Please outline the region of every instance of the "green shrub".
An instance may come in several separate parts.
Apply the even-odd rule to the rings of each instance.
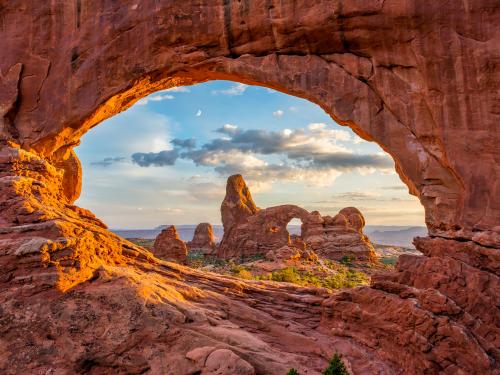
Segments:
[[[245,269],[241,270],[234,276],[241,278],[241,279],[245,279],[249,280],[254,278],[253,274],[249,271]]]
[[[254,279],[254,275],[247,269],[243,266],[239,265],[236,265],[231,268],[231,272],[233,275],[234,276],[243,279],[248,279],[246,280]]]
[[[293,368],[291,368],[287,373],[286,375],[300,375],[297,370],[296,370]]]
[[[272,273],[271,280],[281,282],[286,282],[299,284],[300,276],[295,268],[292,267],[288,267],[281,270],[275,271]]]
[[[340,263],[341,263],[345,265],[351,265],[351,264],[353,260],[353,258],[349,256],[346,255],[341,258]]]
[[[335,353],[333,357],[330,361],[328,367],[324,370],[324,375],[349,375],[349,373],[339,354]]]

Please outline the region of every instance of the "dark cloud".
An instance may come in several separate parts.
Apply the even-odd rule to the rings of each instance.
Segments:
[[[123,162],[127,159],[124,157],[107,157],[100,161],[96,162],[92,162],[91,165],[93,165],[107,167],[114,163],[121,162]]]
[[[252,153],[265,155],[276,154],[281,154],[293,161],[303,163],[302,167],[329,168],[334,168],[338,170],[350,170],[354,168],[372,168],[391,169],[395,166],[389,155],[369,154],[356,154],[334,144],[337,138],[342,141],[348,140],[348,136],[345,131],[330,130],[321,128],[314,131],[301,129],[277,132],[262,129],[242,130],[233,125],[227,124],[215,131],[225,135],[227,138],[217,138],[205,144],[199,149],[183,154],[183,157],[191,159],[198,165],[209,165],[206,160],[211,160],[211,153],[218,152],[239,151],[245,153]],[[331,150],[325,142],[325,137],[332,141]]]
[[[142,167],[157,166],[169,166],[174,165],[179,157],[179,153],[178,149],[169,150],[161,151],[157,153],[134,153],[132,156],[132,162]]]
[[[393,161],[386,155],[371,154],[356,154],[344,152],[337,152],[329,154],[301,155],[296,157],[306,160],[310,160],[313,165],[320,167],[330,167],[342,170],[349,170],[355,168],[375,168],[388,169],[393,167],[394,165]]]
[[[175,146],[180,148],[193,149],[196,147],[196,141],[194,138],[184,139],[180,139],[176,138],[171,141],[171,145],[172,144]]]
[[[199,166],[210,166],[220,175],[225,176],[236,173],[243,173],[250,179],[255,181],[292,180],[314,181],[318,184],[326,185],[343,172],[348,172],[356,169],[381,170],[393,170],[393,161],[388,155],[370,154],[360,154],[352,152],[340,142],[352,142],[351,134],[343,130],[330,129],[324,124],[310,124],[307,128],[281,131],[270,131],[262,129],[243,130],[232,124],[227,124],[215,131],[222,135],[196,148],[195,139],[175,139],[170,142],[176,147],[172,150],[155,153],[137,153],[132,156],[133,162],[143,167],[173,165],[180,158],[190,160]],[[280,163],[269,163],[259,158],[258,155],[273,155],[283,158]]]

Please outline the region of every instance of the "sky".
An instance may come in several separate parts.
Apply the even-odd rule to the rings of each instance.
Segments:
[[[368,225],[424,225],[424,211],[417,198],[410,195],[394,169],[394,162],[377,144],[362,140],[347,127],[338,125],[318,106],[308,101],[265,88],[226,81],[212,82],[160,91],[139,100],[134,106],[91,129],[83,138],[76,151],[82,163],[83,173],[82,193],[76,204],[91,210],[112,229],[147,229],[167,224],[196,224],[200,222],[220,223],[220,205],[224,197],[227,177],[238,172],[245,178],[257,205],[261,208],[284,204],[296,204],[310,211],[317,210],[323,215],[334,215],[343,207],[354,206],[361,210]]]

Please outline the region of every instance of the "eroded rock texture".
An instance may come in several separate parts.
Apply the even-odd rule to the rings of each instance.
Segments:
[[[345,256],[351,257],[358,260],[375,261],[376,257],[373,247],[362,231],[366,221],[360,211],[353,207],[345,208],[334,217],[322,216],[316,211],[310,213],[306,210],[295,205],[284,205],[260,209],[255,205],[249,189],[241,175],[234,175],[227,178],[226,195],[221,207],[222,220],[224,227],[224,235],[218,250],[218,256],[225,258],[245,257],[257,255],[264,255],[273,250],[292,245],[293,240],[287,230],[287,225],[294,218],[302,220],[301,231],[301,240],[311,249],[324,258],[339,260]]]
[[[185,262],[187,256],[188,250],[185,242],[180,239],[179,235],[175,226],[171,225],[162,230],[155,239],[152,252],[158,258],[169,261]]]
[[[45,373],[193,373],[205,371],[210,356],[229,358],[237,366],[246,362],[260,374],[284,374],[292,365],[302,373],[317,374],[335,349],[341,352],[354,374],[439,373],[455,374],[498,373],[500,334],[498,320],[500,224],[499,133],[500,46],[499,9],[497,1],[488,0],[435,2],[414,0],[356,1],[195,1],[145,0],[140,2],[103,0],[51,1],[12,0],[0,6],[0,275],[0,372],[8,374]],[[157,260],[148,252],[110,233],[89,211],[72,205],[80,193],[81,169],[72,149],[86,131],[153,91],[214,79],[227,79],[266,86],[310,100],[365,139],[379,143],[394,159],[397,173],[424,205],[429,236],[415,242],[425,256],[401,258],[395,274],[375,279],[372,287],[359,288],[330,296],[318,290],[239,281],[190,270]],[[187,353],[206,347],[215,348],[203,363]]]
[[[343,209],[336,215],[333,218],[329,216],[321,216],[319,212],[315,211],[311,213],[308,220],[306,220],[302,226],[302,238],[305,243],[321,257],[336,260],[340,260],[344,257],[348,257],[354,260],[367,261],[376,262],[376,256],[375,251],[369,239],[363,232],[365,221],[361,212],[356,207],[348,207]]]
[[[212,225],[208,223],[201,223],[196,226],[192,241],[187,242],[187,246],[190,251],[201,251],[205,255],[214,255],[216,250],[216,246],[215,237],[213,231]]]

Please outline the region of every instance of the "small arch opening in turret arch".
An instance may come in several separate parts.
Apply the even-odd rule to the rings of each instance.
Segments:
[[[291,221],[287,224],[286,228],[291,238],[292,237],[301,237],[302,235],[302,227],[303,221],[299,218],[294,218],[290,220]]]

